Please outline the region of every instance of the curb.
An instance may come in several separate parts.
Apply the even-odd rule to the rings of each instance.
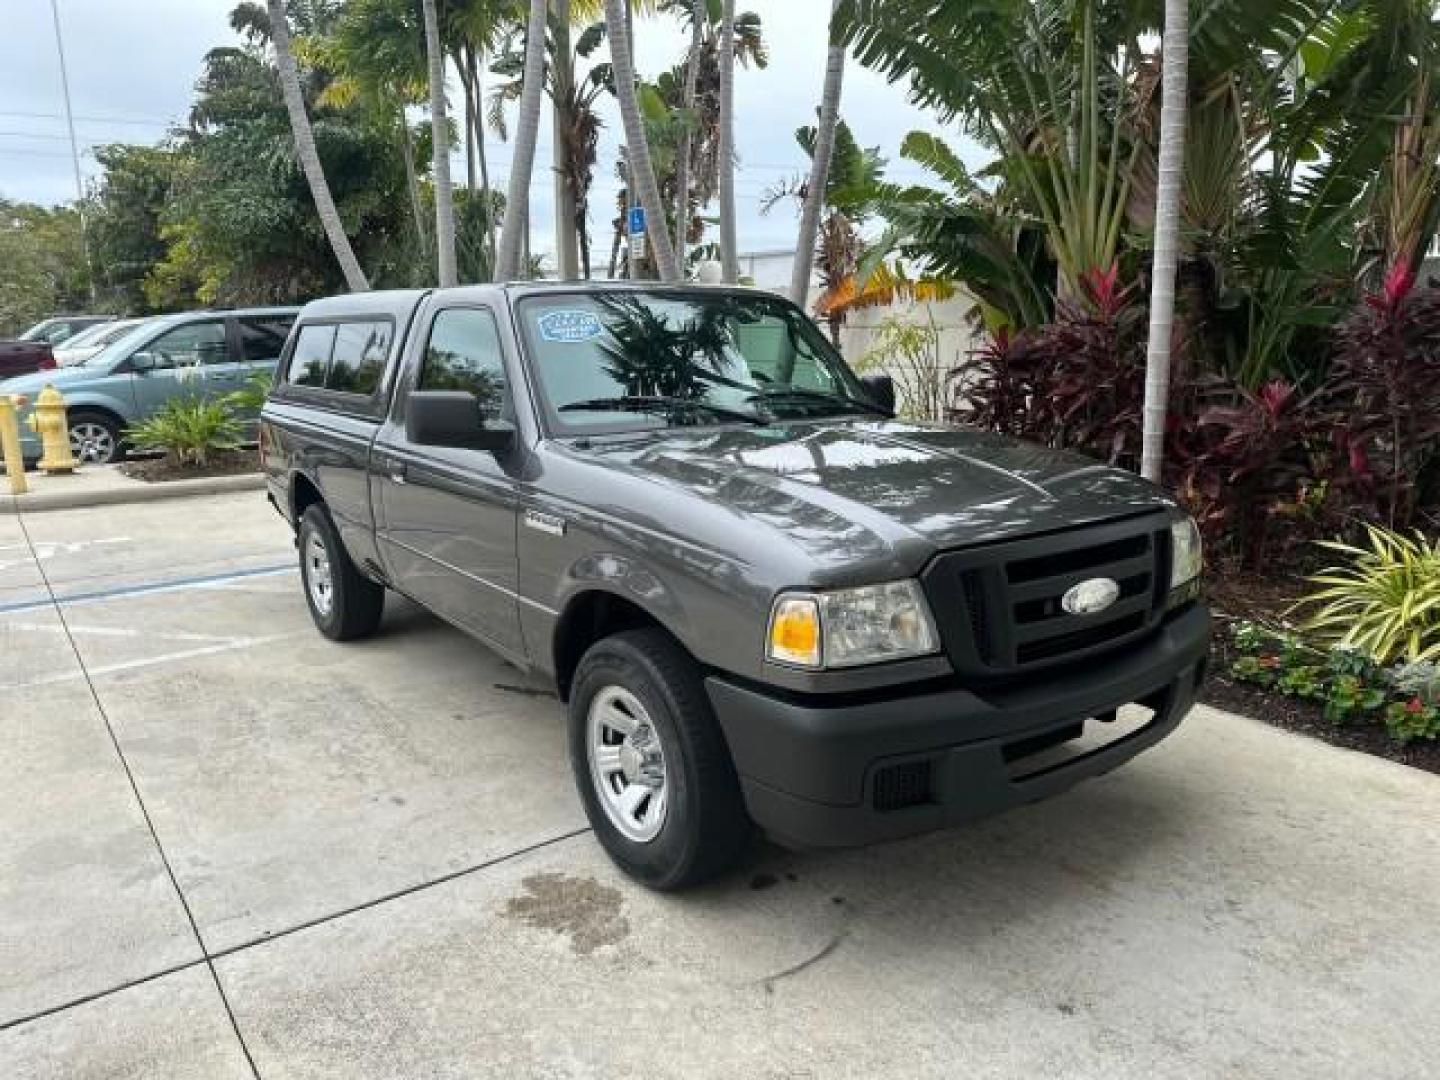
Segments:
[[[0,514],[18,515],[24,513],[146,502],[244,491],[261,490],[265,487],[264,473],[153,482],[133,480],[120,487],[86,491],[69,491],[61,490],[30,492],[24,495],[5,495],[0,498]]]

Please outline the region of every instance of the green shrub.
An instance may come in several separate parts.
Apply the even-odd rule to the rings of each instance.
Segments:
[[[146,420],[127,429],[125,434],[128,441],[137,448],[164,451],[177,463],[204,467],[213,451],[237,448],[241,435],[241,425],[234,415],[229,404],[223,400],[198,398],[176,398],[169,401]]]
[[[233,392],[226,396],[224,400],[233,410],[243,415],[252,416],[258,413],[265,403],[273,386],[274,380],[272,373],[264,371],[255,374],[248,380],[244,388]]]
[[[1370,548],[1326,541],[1322,546],[1347,556],[1348,564],[1327,569],[1309,580],[1322,587],[1299,605],[1314,609],[1305,627],[1323,642],[1356,647],[1382,664],[1398,661],[1416,662],[1440,659],[1440,540],[1430,541],[1418,532],[1413,538],[1376,526],[1367,526]]]

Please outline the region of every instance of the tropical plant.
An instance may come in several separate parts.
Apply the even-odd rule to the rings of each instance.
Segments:
[[[497,258],[497,273],[501,280],[519,279],[524,258],[524,235],[529,225],[529,188],[531,183],[544,87],[547,6],[545,0],[531,0],[525,38],[523,84],[506,201],[506,212],[502,227]]]
[[[984,327],[992,334],[1041,326],[1052,316],[1054,265],[1047,255],[1042,224],[1018,204],[992,193],[973,176],[958,155],[945,141],[928,132],[908,134],[901,144],[901,156],[920,165],[945,185],[944,190],[924,185],[882,185],[875,197],[875,207],[888,223],[886,234],[872,248],[885,257],[897,256],[914,266],[921,276],[933,280],[961,282],[978,303]],[[844,132],[837,132],[837,155],[844,148]]]
[[[222,399],[226,405],[235,412],[243,416],[254,416],[262,409],[274,385],[274,375],[267,371],[261,371],[251,376],[242,388],[233,392]]]
[[[624,0],[605,0],[605,22],[611,51],[616,93],[624,128],[631,173],[636,193],[649,221],[653,223],[647,234],[653,253],[655,265],[662,281],[673,282],[681,280],[682,276],[668,230],[665,226],[666,218],[639,104]]]
[[[700,70],[703,60],[702,50],[706,9],[705,0],[691,0],[688,10],[691,34],[689,50],[685,65],[685,75],[682,105],[686,122],[677,156],[675,206],[675,246],[678,259],[684,266],[689,233],[690,205],[690,168],[693,151],[693,117],[696,111]]]
[[[1368,548],[1330,540],[1320,546],[1344,556],[1347,562],[1327,569],[1309,579],[1318,588],[1301,602],[1310,613],[1305,627],[1322,640],[1363,650],[1381,664],[1399,660],[1411,663],[1440,660],[1440,540],[1430,539],[1418,532],[1412,537],[1371,524],[1365,528]]]
[[[1138,462],[1144,383],[1145,309],[1134,301],[1136,288],[1120,286],[1118,269],[1090,273],[1082,280],[1083,298],[1058,301],[1055,322],[1014,336],[1003,330],[977,357],[973,369],[964,372],[957,386],[957,418],[963,422],[1054,445],[1079,449],[1109,463],[1133,466]]]
[[[1434,495],[1440,475],[1440,288],[1415,289],[1415,274],[1407,263],[1391,268],[1379,293],[1369,294],[1336,333],[1336,352],[1327,391],[1338,430],[1343,432],[1350,459],[1352,485],[1360,498],[1371,493],[1372,505],[1392,528],[1405,528],[1415,522],[1418,510]]]
[[[822,291],[814,311],[829,322],[832,340],[839,345],[839,332],[850,312],[867,307],[887,305],[901,299],[944,300],[954,293],[946,280],[925,277],[915,281],[899,262],[885,262],[891,252],[884,242],[871,248],[864,243],[861,232],[888,189],[881,179],[886,164],[877,147],[861,149],[843,118],[835,124],[831,157],[822,201],[823,215],[813,257]],[[811,176],[792,178],[767,189],[762,196],[761,211],[767,213],[783,200],[794,200],[802,213],[809,202]],[[819,129],[808,125],[797,130],[795,138],[806,154],[814,158]]]
[[[793,304],[804,306],[808,300],[815,249],[836,135],[846,55],[845,44],[838,38],[834,15],[841,0],[834,0],[828,29],[829,45],[817,127],[810,151],[811,168],[803,203],[789,293]]]
[[[597,101],[613,88],[612,67],[607,63],[593,64],[582,78],[577,75],[581,61],[589,60],[605,40],[604,22],[591,24],[572,40],[568,30],[552,15],[546,44],[550,62],[545,65],[545,89],[553,103],[557,126],[557,193],[556,214],[558,271],[562,279],[591,275],[591,236],[589,226],[589,197],[594,178],[602,122]],[[491,70],[505,79],[492,93],[489,110],[490,123],[503,137],[506,133],[504,105],[524,99],[526,52],[511,48],[499,53]],[[570,47],[568,63],[558,63],[558,49]],[[574,242],[576,264],[572,267],[566,243]]]
[[[1215,554],[1237,554],[1243,565],[1254,568],[1263,564],[1281,524],[1278,540],[1291,548],[1316,534],[1302,526],[1322,512],[1330,486],[1325,479],[1316,480],[1310,444],[1320,429],[1315,393],[1305,394],[1278,379],[1253,392],[1214,379],[1189,388],[1187,413],[1193,421],[1172,425],[1170,435],[1172,473],[1179,496],[1194,515]]]
[[[428,59],[426,55],[424,29],[417,11],[409,0],[351,0],[340,9],[334,23],[323,33],[305,36],[297,44],[297,50],[304,57],[335,73],[316,100],[318,104],[342,109],[361,101],[378,126],[394,130],[404,168],[420,263],[431,263],[430,238],[433,228],[427,224],[416,157],[415,134],[406,115],[407,108],[420,103],[428,97]],[[430,281],[428,270],[417,281]]]
[[[290,32],[285,0],[267,0],[268,36],[274,49],[284,101],[289,117],[298,159],[307,180],[319,219],[350,290],[365,291],[370,286],[352,248],[330,190],[316,145],[300,84],[298,69],[291,47]],[[258,25],[258,12],[253,5],[241,4],[231,21],[237,25]]]
[[[445,82],[446,58],[441,41],[437,0],[421,0],[428,71],[436,229],[435,241],[438,283],[441,288],[458,285],[453,187],[450,170],[450,135],[447,113]]]
[[[162,450],[178,465],[204,468],[213,452],[238,448],[241,437],[241,425],[228,402],[218,398],[178,397],[169,400],[148,418],[127,428],[124,437],[134,446],[143,450]]]
[[[949,412],[952,389],[951,366],[942,355],[942,337],[933,312],[927,306],[925,322],[921,322],[897,315],[888,316],[880,325],[868,350],[856,365],[858,371],[881,370],[894,376],[901,415],[911,419],[933,422],[946,420]]]

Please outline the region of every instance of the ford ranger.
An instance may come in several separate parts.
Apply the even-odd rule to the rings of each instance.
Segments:
[[[305,306],[287,345],[259,433],[270,498],[296,530],[302,590],[319,631],[341,641],[375,631],[388,589],[407,596],[552,685],[568,708],[569,755],[582,802],[599,841],[620,868],[655,888],[681,888],[734,864],[757,827],[790,846],[851,846],[937,829],[1058,793],[1084,778],[1107,772],[1172,733],[1190,708],[1205,672],[1210,620],[1200,595],[1201,550],[1195,526],[1166,493],[1132,475],[1077,456],[959,427],[896,420],[889,379],[857,377],[800,309],[755,290],[588,283],[355,294]]]

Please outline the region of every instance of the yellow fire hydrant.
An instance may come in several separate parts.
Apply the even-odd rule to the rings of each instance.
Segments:
[[[61,393],[51,384],[47,384],[39,395],[29,420],[29,426],[41,437],[43,454],[38,467],[48,474],[59,474],[72,473],[78,465],[71,450],[65,401]]]
[[[11,396],[0,394],[0,454],[3,458],[9,478],[11,493],[17,495],[26,493],[28,489],[25,477],[19,437],[19,428],[16,402]]]

